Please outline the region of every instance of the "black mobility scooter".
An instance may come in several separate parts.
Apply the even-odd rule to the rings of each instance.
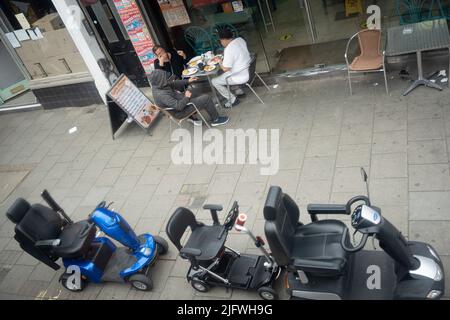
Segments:
[[[176,210],[171,217],[166,227],[166,231],[169,238],[178,249],[181,257],[190,261],[191,265],[187,274],[187,279],[195,290],[202,292],[207,292],[211,286],[219,286],[250,290],[257,290],[260,296],[266,300],[273,300],[278,298],[276,291],[272,288],[273,282],[279,275],[281,270],[272,258],[264,248],[264,243],[260,237],[255,237],[252,232],[243,226],[246,216],[239,213],[238,203],[235,201],[225,220],[221,225],[218,218],[218,212],[224,209],[219,205],[206,205],[202,208],[210,211],[214,225],[206,225],[197,221],[194,215],[189,209],[181,207]],[[234,227],[239,231],[249,235],[261,251],[263,255],[242,254],[225,245],[229,231]],[[180,241],[189,226],[192,232],[186,243],[182,245]]]
[[[299,299],[438,299],[444,294],[444,276],[442,262],[435,250],[428,243],[409,241],[386,219],[381,214],[381,210],[371,204],[368,196],[358,196],[350,199],[347,204],[339,205],[321,204],[309,205],[307,209],[312,222],[304,225],[299,222],[299,209],[292,199],[279,187],[271,186],[264,206],[265,232],[273,256],[278,265],[287,267],[286,282],[291,298]],[[347,227],[343,222],[336,220],[317,220],[319,214],[334,214],[351,215],[351,224],[355,231],[360,233],[361,239],[358,245],[353,246]],[[376,238],[382,250],[362,250],[369,236]],[[367,184],[367,175],[362,171],[364,179]],[[352,206],[356,208],[351,212]]]

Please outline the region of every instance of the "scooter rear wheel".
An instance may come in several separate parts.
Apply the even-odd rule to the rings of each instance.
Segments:
[[[258,289],[258,293],[261,298],[265,300],[276,300],[278,299],[278,295],[276,291],[272,288],[271,287],[263,286]]]
[[[210,289],[210,287],[205,281],[197,279],[192,279],[190,282],[191,286],[197,291],[204,293],[209,291]]]
[[[162,255],[166,254],[169,246],[167,241],[163,238],[158,236],[153,236],[153,238],[157,245],[157,249],[159,254]]]
[[[63,287],[68,290],[74,292],[79,292],[83,290],[86,286],[87,284],[87,280],[83,279],[83,277],[80,278],[80,280],[79,287],[75,287],[74,284],[69,284],[68,281],[71,275],[72,276],[74,275],[67,273],[63,273],[60,277],[59,281],[60,281]]]
[[[147,275],[139,273],[132,275],[128,280],[132,286],[133,287],[138,290],[143,291],[148,291],[152,290],[153,286],[153,282]]]

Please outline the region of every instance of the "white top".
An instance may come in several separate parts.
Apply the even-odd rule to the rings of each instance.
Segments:
[[[239,71],[249,66],[251,59],[247,46],[246,42],[243,38],[239,37],[232,40],[225,48],[224,53],[223,66],[227,68],[231,68],[232,78],[234,82],[239,83],[244,83],[248,81],[249,77],[248,68],[242,71]],[[238,72],[237,75],[233,73]]]

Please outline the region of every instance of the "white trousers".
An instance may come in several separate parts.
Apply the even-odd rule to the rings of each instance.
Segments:
[[[217,77],[212,79],[212,83],[215,88],[219,93],[221,95],[232,103],[234,103],[236,99],[236,97],[233,93],[228,90],[226,77],[228,77],[230,73],[229,71],[228,71]],[[237,77],[229,77],[228,80],[228,85],[232,86],[233,85],[238,85],[246,83],[248,81],[248,77],[245,78],[241,76]]]

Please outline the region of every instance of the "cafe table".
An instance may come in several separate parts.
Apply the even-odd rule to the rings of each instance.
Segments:
[[[422,56],[421,52],[448,48],[450,51],[450,34],[448,28],[446,19],[439,19],[437,20],[423,21],[423,22],[399,26],[388,28],[387,33],[387,37],[386,56],[394,56],[415,53],[417,57],[418,77],[408,89],[403,94],[404,97],[420,85],[437,89],[442,90],[441,86],[423,77]],[[450,76],[448,73],[446,77]],[[448,83],[450,87],[450,80]]]
[[[190,75],[182,75],[183,79],[187,79],[195,77],[201,78],[202,77],[206,77],[208,81],[213,94],[216,101],[219,105],[221,107],[223,107],[218,96],[216,91],[212,83],[212,77],[218,74],[220,67],[219,65],[215,65],[215,69],[211,71],[208,72],[203,70],[197,69],[199,70],[195,73]]]

